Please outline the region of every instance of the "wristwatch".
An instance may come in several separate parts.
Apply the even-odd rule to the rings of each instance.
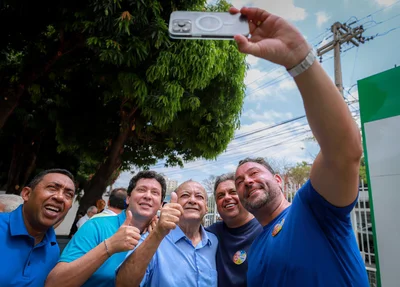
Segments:
[[[316,59],[316,57],[313,49],[311,49],[304,60],[299,64],[287,71],[293,77],[295,77],[299,75],[308,69],[313,64]]]

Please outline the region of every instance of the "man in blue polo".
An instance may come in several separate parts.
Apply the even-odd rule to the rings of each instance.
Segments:
[[[144,238],[146,229],[161,206],[166,193],[166,186],[165,179],[159,174],[153,171],[141,171],[134,176],[130,181],[127,191],[128,196],[125,201],[128,205],[127,210],[122,212],[117,216],[110,216],[91,219],[82,226],[72,238],[64,250],[57,265],[50,273],[46,281],[46,287],[81,286],[88,286],[105,287],[114,286],[115,276],[115,270],[123,261],[128,251],[134,249],[139,242]]]
[[[53,226],[65,217],[72,205],[75,192],[75,188],[74,179],[71,173],[66,170],[60,169],[51,169],[38,174],[21,192],[24,203],[11,213],[0,213],[0,244],[2,252],[0,263],[0,286],[43,286],[48,274],[58,261],[60,253]]]

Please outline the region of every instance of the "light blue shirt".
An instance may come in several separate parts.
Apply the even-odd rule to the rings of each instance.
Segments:
[[[124,222],[126,218],[126,214],[124,210],[117,216],[112,216],[95,218],[86,222],[77,232],[72,238],[64,250],[60,258],[59,262],[71,262],[81,257],[100,244],[106,239],[114,235],[119,228]],[[101,266],[82,286],[95,286],[102,287],[115,286],[115,270],[125,259],[127,252],[120,252],[113,255],[104,262]],[[143,235],[141,241],[144,237]]]
[[[218,245],[218,240],[216,236],[201,227],[202,240],[195,248],[180,228],[177,227],[164,238],[148,266],[145,274],[140,286],[149,286],[153,287],[157,286],[164,287],[187,286],[206,287],[217,286],[216,253]],[[128,257],[133,251],[130,251],[127,256]]]

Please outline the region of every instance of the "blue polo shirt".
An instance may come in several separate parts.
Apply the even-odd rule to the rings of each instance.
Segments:
[[[54,229],[50,228],[46,233],[42,241],[35,246],[35,241],[33,237],[29,235],[24,222],[22,211],[22,204],[17,209],[10,213],[0,213],[0,244],[2,253],[0,263],[0,286],[44,286],[45,281],[49,272],[53,269],[57,262],[60,252],[56,239]]]
[[[334,206],[323,198],[314,188],[309,180],[305,185],[298,191],[291,206],[282,211],[276,218],[263,228],[263,232],[254,240],[249,253],[247,278],[248,286],[254,286],[279,287],[283,286],[304,287],[369,287],[365,266],[360,254],[351,224],[350,213],[357,200],[348,206],[340,208]]]
[[[208,287],[217,286],[216,255],[218,244],[217,237],[213,234],[206,231],[201,227],[202,240],[195,248],[190,241],[177,225],[176,229],[172,230],[162,241],[146,270],[145,274],[140,286],[162,287],[185,286]],[[128,256],[134,251],[130,251]]]
[[[126,219],[126,214],[124,210],[118,216],[100,217],[89,220],[77,231],[65,248],[60,258],[59,262],[65,262],[69,263],[81,257],[97,246],[105,240],[113,236]],[[120,252],[113,255],[104,262],[101,266],[82,286],[115,286],[115,270],[125,259],[127,252]]]

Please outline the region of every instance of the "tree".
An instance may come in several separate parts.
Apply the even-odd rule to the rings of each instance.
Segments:
[[[174,1],[166,3],[159,1],[128,1],[100,0],[75,3],[78,8],[69,9],[53,3],[43,11],[36,9],[41,23],[31,31],[32,35],[20,34],[28,40],[18,41],[17,37],[5,37],[10,44],[0,46],[6,57],[0,70],[6,76],[1,83],[2,91],[7,90],[7,100],[17,99],[11,110],[3,110],[7,115],[20,108],[26,110],[27,114],[33,114],[29,104],[37,105],[51,101],[51,105],[43,105],[43,111],[53,111],[42,118],[51,120],[47,123],[49,155],[56,153],[79,161],[73,168],[86,181],[80,209],[84,210],[102,195],[115,174],[132,166],[146,168],[165,157],[168,165],[182,165],[186,162],[199,158],[213,159],[225,149],[239,123],[239,114],[243,103],[244,93],[245,57],[238,52],[234,43],[227,41],[173,41],[168,38],[167,23],[171,10],[199,10],[204,8],[204,1]],[[25,15],[29,2],[16,3],[9,1],[7,19],[11,21],[20,13]],[[42,154],[41,146],[37,152],[36,169],[41,169],[38,163],[45,165],[52,160]],[[227,3],[222,2],[208,9],[227,10]],[[29,58],[36,58],[33,72]],[[24,91],[18,93],[20,86]]]
[[[213,194],[214,192],[214,185],[216,180],[216,176],[212,175],[210,175],[210,176],[202,181],[202,184],[206,190],[207,193],[209,194]]]
[[[364,182],[364,185],[368,185],[368,180],[366,170],[365,158],[364,155],[361,159],[360,163],[359,174],[360,179]]]
[[[274,171],[276,173],[282,176],[284,176],[293,164],[294,163],[289,162],[287,158],[283,157],[282,158],[270,157],[264,157],[265,161],[269,164]]]
[[[309,178],[311,169],[311,164],[306,163],[308,162],[302,161],[304,162],[298,163],[293,167],[289,168],[286,174],[287,177],[289,181],[297,185],[301,185],[305,183]]]
[[[226,41],[170,41],[167,37],[167,21],[171,10],[163,9],[158,1],[145,3],[135,2],[136,8],[131,15],[122,2],[120,9],[116,6],[108,10],[108,17],[92,11],[83,17],[92,19],[91,23],[82,21],[89,48],[98,55],[104,66],[97,70],[105,74],[106,81],[113,84],[98,83],[109,87],[105,95],[106,100],[119,99],[121,104],[119,130],[112,139],[104,161],[99,167],[85,189],[85,194],[81,200],[88,205],[102,194],[106,187],[106,181],[115,170],[123,167],[123,163],[137,165],[135,160],[124,159],[125,150],[140,152],[141,158],[135,157],[144,165],[154,164],[158,159],[166,157],[168,166],[178,164],[201,157],[212,159],[224,150],[233,136],[233,131],[238,125],[238,116],[243,102],[244,90],[243,81],[245,69],[244,56],[240,54],[234,44]],[[193,8],[193,3],[176,3],[178,9]],[[119,25],[107,25],[111,20]],[[98,8],[103,10],[106,0]],[[226,9],[226,4],[220,5]]]

